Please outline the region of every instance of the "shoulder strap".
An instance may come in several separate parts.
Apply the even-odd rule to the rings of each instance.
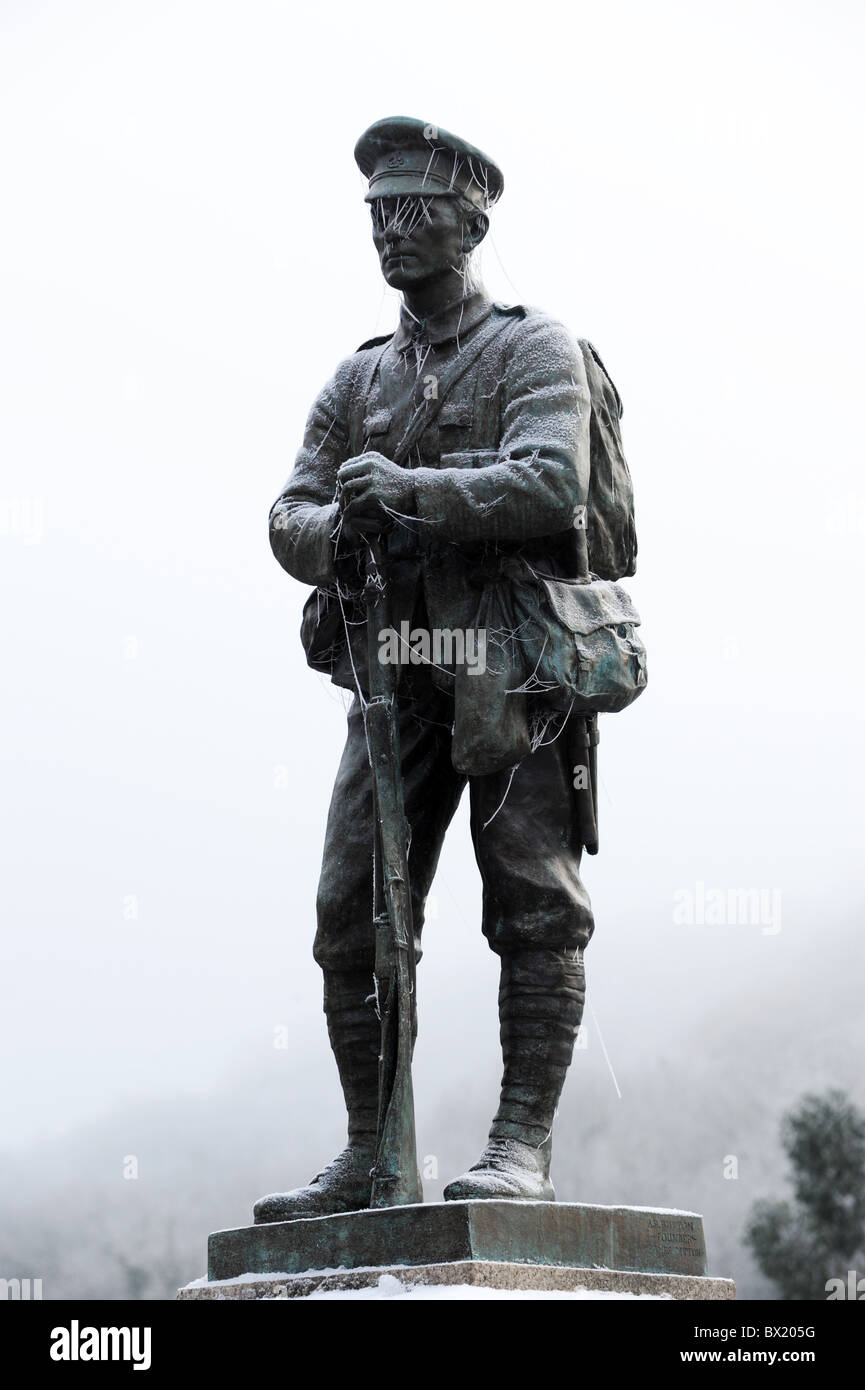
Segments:
[[[350,456],[356,456],[363,448],[363,425],[366,402],[381,359],[394,334],[390,334],[384,338],[372,340],[353,383],[349,425],[349,440]]]
[[[385,344],[393,338],[395,332],[391,331],[390,333],[376,336],[366,340],[357,347],[356,353]]]
[[[524,306],[498,306],[510,319],[509,328],[501,333],[497,339],[493,350],[483,354],[479,365],[477,383],[474,394],[474,406],[471,430],[471,449],[476,450],[498,449],[501,435],[501,388],[505,379],[510,342],[518,326],[526,317]]]
[[[439,377],[436,397],[424,402],[425,408],[419,408],[413,416],[393,455],[393,462],[401,464],[424,432],[436,417],[446,395],[491,342],[506,328],[511,325],[512,319],[507,316],[497,317],[494,312],[490,317],[477,331],[447,369]]]

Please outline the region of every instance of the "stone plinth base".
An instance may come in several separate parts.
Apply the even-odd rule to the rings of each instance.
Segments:
[[[675,1298],[735,1297],[731,1281],[708,1279],[702,1220],[698,1214],[660,1209],[496,1200],[436,1203],[377,1209],[219,1231],[208,1238],[208,1280],[182,1291],[181,1297],[298,1297],[320,1288],[357,1288],[374,1285],[382,1274],[392,1274],[403,1283],[486,1285],[490,1287],[551,1290],[584,1288],[635,1293],[657,1291]]]
[[[182,1288],[176,1297],[181,1300],[282,1300],[306,1297],[315,1293],[351,1291],[375,1287],[383,1278],[396,1280],[403,1291],[437,1287],[475,1287],[495,1290],[582,1294],[588,1298],[614,1294],[685,1300],[728,1300],[736,1297],[735,1283],[729,1279],[484,1261],[457,1261],[446,1264],[382,1267],[331,1272],[310,1272],[300,1275],[249,1276],[221,1281],[204,1281]],[[398,1291],[394,1288],[385,1290],[390,1295]]]

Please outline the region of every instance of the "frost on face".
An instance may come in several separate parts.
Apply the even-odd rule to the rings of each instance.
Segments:
[[[479,210],[473,202],[455,190],[452,194],[413,194],[389,198],[377,198],[369,205],[374,232],[379,236],[389,235],[408,240],[420,226],[433,226],[433,203],[444,198],[456,205],[466,226],[478,215]],[[478,247],[463,250],[459,263],[450,267],[460,276],[463,300],[482,289]],[[409,347],[416,355],[416,366],[419,377],[430,348],[415,341]],[[457,330],[457,350],[459,351],[459,324]],[[408,306],[404,305],[406,312],[413,318]],[[486,187],[486,175],[481,186]]]

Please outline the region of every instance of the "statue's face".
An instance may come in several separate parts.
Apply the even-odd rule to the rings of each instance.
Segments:
[[[467,243],[465,216],[456,198],[445,195],[377,199],[370,204],[374,241],[384,278],[388,285],[400,291],[419,286],[461,265],[465,251],[471,248],[472,237],[470,232]]]

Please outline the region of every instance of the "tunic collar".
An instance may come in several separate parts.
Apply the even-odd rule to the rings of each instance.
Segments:
[[[400,310],[400,322],[392,340],[394,348],[398,351],[404,351],[413,340],[438,346],[454,339],[461,339],[490,315],[493,305],[482,291],[478,291],[457,301],[422,321],[415,319],[403,305]]]

